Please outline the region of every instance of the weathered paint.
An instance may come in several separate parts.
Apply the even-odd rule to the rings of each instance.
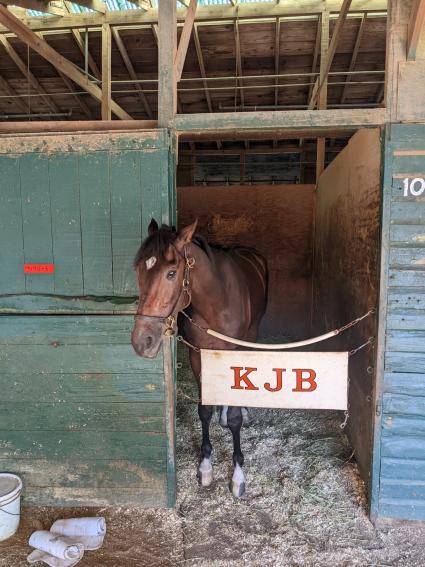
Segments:
[[[380,326],[378,351],[377,396],[373,469],[373,485],[371,511],[373,518],[387,517],[400,519],[425,520],[425,493],[423,487],[425,470],[425,297],[425,199],[421,196],[404,195],[403,179],[407,177],[425,177],[425,125],[396,125],[387,126],[384,154],[384,165]]]
[[[114,134],[43,136],[5,138],[0,150],[0,178],[5,181],[0,197],[0,260],[3,267],[0,277],[0,443],[0,470],[9,470],[24,476],[24,503],[38,505],[126,505],[159,506],[173,505],[175,496],[174,454],[169,442],[174,433],[174,396],[173,352],[150,361],[136,356],[130,342],[137,288],[132,262],[152,216],[163,222],[174,221],[174,143],[165,130],[147,134]],[[55,271],[46,274],[24,273],[24,263],[53,263]]]

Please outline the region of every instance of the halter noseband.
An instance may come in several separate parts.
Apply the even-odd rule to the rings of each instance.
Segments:
[[[188,303],[182,308],[185,309],[191,304],[190,272],[193,268],[195,264],[195,258],[187,255],[186,247],[184,247],[183,255],[185,264],[181,290],[168,316],[150,315],[146,315],[137,313],[134,317],[135,320],[156,320],[165,322],[166,327],[164,331],[164,335],[169,336],[174,335],[176,331],[176,326],[177,320],[175,311],[183,293],[186,293],[188,297]],[[182,255],[177,251],[180,256]]]

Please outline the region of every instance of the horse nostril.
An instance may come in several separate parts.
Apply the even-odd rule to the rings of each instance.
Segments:
[[[153,341],[151,336],[147,336],[146,341],[146,348],[150,348],[151,346]]]

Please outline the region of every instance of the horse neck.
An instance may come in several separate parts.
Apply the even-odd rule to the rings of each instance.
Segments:
[[[192,244],[190,248],[190,255],[195,258],[195,264],[191,276],[191,304],[193,311],[208,321],[214,318],[214,314],[224,310],[226,306],[226,294],[224,293],[223,280],[217,270],[216,266],[211,261],[209,257],[199,246]]]

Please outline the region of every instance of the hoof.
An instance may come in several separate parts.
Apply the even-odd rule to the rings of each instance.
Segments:
[[[231,480],[229,484],[229,489],[232,494],[235,498],[241,498],[245,493],[246,488],[246,484],[243,480],[243,482],[239,482],[232,480]]]
[[[197,476],[200,484],[203,487],[208,487],[212,484],[213,478],[213,470],[211,462],[209,459],[204,459],[201,463],[198,468]]]
[[[219,421],[220,425],[224,428],[228,428],[227,417],[228,406],[223,406],[220,413],[220,417]]]

